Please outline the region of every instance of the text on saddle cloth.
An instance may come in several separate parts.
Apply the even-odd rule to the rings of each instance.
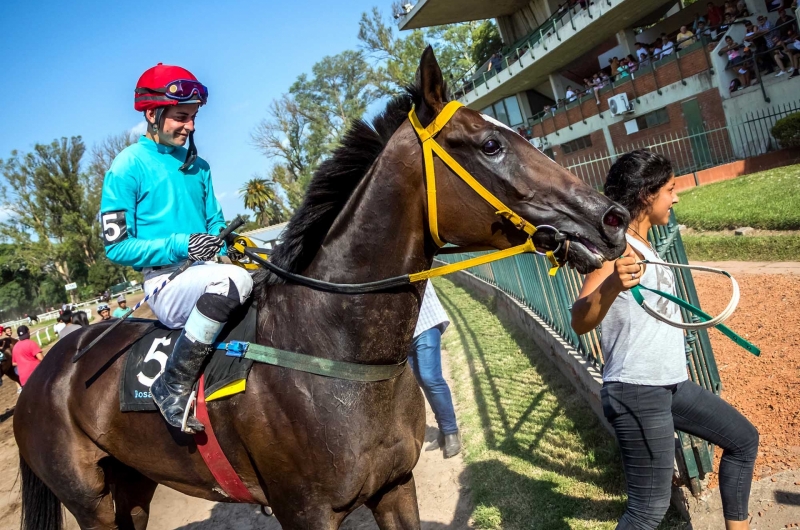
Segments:
[[[181,330],[173,330],[157,324],[132,345],[126,356],[120,379],[120,408],[121,412],[146,411],[156,411],[157,409],[150,393],[150,386],[163,370]],[[252,360],[228,356],[224,350],[217,350],[204,369],[205,379],[205,400],[210,401],[245,391],[247,376],[253,364]],[[237,312],[219,336],[228,340],[252,341],[255,337],[256,308],[252,305],[240,313]]]

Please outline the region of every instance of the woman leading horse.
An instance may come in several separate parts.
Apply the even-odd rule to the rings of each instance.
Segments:
[[[333,156],[322,164],[270,261],[289,272],[333,283],[364,283],[429,269],[441,243],[505,249],[525,243],[533,231],[536,248],[554,250],[582,272],[589,272],[623,251],[629,214],[540,153],[514,131],[471,109],[447,107],[446,88],[431,48],[421,58],[416,85],[390,103],[371,125],[356,121]],[[246,392],[208,404],[208,413],[223,451],[257,503],[271,506],[283,529],[336,529],[354,509],[366,503],[382,530],[420,528],[412,470],[419,457],[425,426],[423,398],[410,369],[391,379],[377,382],[350,381],[256,363],[249,374]],[[167,424],[159,413],[119,412],[119,377],[126,349],[143,331],[147,324],[126,322],[75,365],[70,358],[104,329],[104,323],[76,332],[57,344],[31,378],[17,404],[14,426],[21,459],[24,529],[53,530],[61,528],[60,503],[74,515],[82,529],[145,529],[151,500],[158,483],[212,501],[228,501],[198,453],[194,438]],[[406,359],[426,282],[367,294],[339,294],[286,282],[268,273],[258,273],[252,293],[258,305],[257,343],[331,360],[372,365],[400,364]],[[483,190],[479,195],[476,187],[441,160],[448,157]],[[429,159],[432,135],[441,153]],[[530,226],[551,225],[558,230],[530,230]],[[498,216],[498,200],[509,210]],[[570,243],[553,239],[561,233]]]

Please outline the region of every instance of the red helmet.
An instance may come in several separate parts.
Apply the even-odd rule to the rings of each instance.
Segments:
[[[176,105],[183,103],[198,103],[202,105],[206,103],[208,95],[208,90],[192,73],[182,67],[159,64],[145,71],[138,80],[135,91],[135,99],[134,106],[136,111],[142,112],[148,109]]]

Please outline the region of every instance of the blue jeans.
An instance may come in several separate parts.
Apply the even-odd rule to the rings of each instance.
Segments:
[[[744,416],[718,396],[690,381],[662,387],[615,382],[605,382],[601,392],[604,414],[615,429],[622,456],[622,461],[627,481],[628,499],[627,510],[618,523],[617,530],[654,530],[663,518],[669,505],[675,448],[674,433],[675,429],[700,437],[723,449],[719,472],[719,486],[725,519],[733,521],[747,520],[750,488],[758,449],[759,437],[757,430]]]
[[[434,413],[440,431],[445,435],[457,433],[458,429],[450,389],[443,376],[441,360],[441,331],[437,326],[423,332],[414,339],[408,361]]]

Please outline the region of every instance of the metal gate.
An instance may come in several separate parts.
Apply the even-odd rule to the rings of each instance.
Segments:
[[[601,349],[598,330],[579,336],[570,327],[571,316],[570,309],[582,286],[584,277],[572,269],[564,268],[553,278],[548,276],[549,262],[541,256],[525,254],[473,268],[468,270],[485,281],[499,288],[533,311],[567,342],[602,371],[604,356]],[[703,387],[718,394],[722,387],[707,331],[686,331],[685,347],[688,371],[691,379]],[[677,457],[681,480],[696,495],[702,490],[701,478],[713,468],[713,446],[698,438],[678,432],[680,451]],[[674,213],[668,226],[655,228],[647,235],[663,260],[675,263],[688,263]],[[675,269],[678,295],[698,307],[699,301],[690,270]],[[478,254],[451,254],[438,256],[441,261],[452,263]],[[685,310],[681,310],[684,321],[698,321]]]

